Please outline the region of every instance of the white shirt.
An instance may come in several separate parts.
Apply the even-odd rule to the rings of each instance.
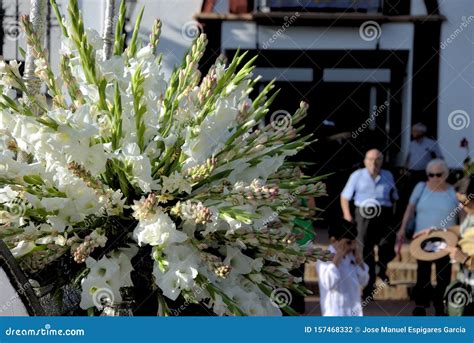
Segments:
[[[317,260],[316,267],[319,281],[321,311],[323,316],[362,316],[361,295],[361,287],[366,286],[369,280],[368,267],[364,262],[362,267],[356,264],[354,255],[350,253],[343,258],[338,267],[332,261],[324,262]],[[335,248],[331,245],[328,250],[335,253]]]

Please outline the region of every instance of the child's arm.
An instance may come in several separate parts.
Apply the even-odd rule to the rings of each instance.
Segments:
[[[361,265],[357,265],[356,269],[357,277],[359,284],[361,287],[365,287],[368,284],[369,280],[369,270],[367,264],[363,263]]]
[[[367,265],[363,262],[361,250],[362,250],[359,244],[355,244],[354,254],[356,265],[356,273],[359,284],[361,287],[365,287],[368,284],[369,280],[369,269]]]
[[[336,265],[332,262],[327,262],[317,261],[317,269],[319,280],[321,286],[327,289],[332,289],[336,288],[337,284],[338,284],[341,276],[339,270]]]

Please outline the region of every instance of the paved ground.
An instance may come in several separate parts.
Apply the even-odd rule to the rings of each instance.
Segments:
[[[412,311],[414,307],[414,303],[409,301],[401,300],[374,300],[365,307],[363,311],[365,316],[412,316]],[[319,297],[314,296],[306,297],[306,309],[305,316],[320,316],[321,314],[319,302]],[[434,315],[434,309],[428,309],[427,312],[428,315]]]

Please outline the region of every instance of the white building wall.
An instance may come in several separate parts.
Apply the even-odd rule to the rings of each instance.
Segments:
[[[18,48],[26,49],[26,44],[24,35],[21,30],[19,21],[15,18],[10,16],[15,15],[16,11],[16,1],[3,1],[2,5],[5,12],[5,18],[3,18],[4,35],[3,50],[3,55],[4,59],[9,60],[15,59],[22,60],[20,53]],[[28,14],[29,10],[29,1],[20,1],[18,4],[18,12],[21,14]]]
[[[189,47],[195,35],[200,29],[197,22],[193,20],[193,15],[201,10],[202,0],[138,0],[132,14],[132,26],[128,29],[133,30],[133,24],[140,9],[144,5],[145,9],[140,32],[140,37],[146,45],[149,36],[151,27],[155,18],[160,18],[162,22],[162,34],[158,50],[164,53],[164,66],[165,72],[168,76],[176,63],[180,63],[185,52]],[[105,13],[105,0],[79,0],[79,5],[83,14],[85,26],[92,28],[101,33],[102,31]],[[21,35],[16,39],[5,39],[3,53],[5,60],[14,59],[23,60],[17,49],[18,45],[25,49],[25,37]],[[56,70],[59,60],[57,52],[60,47],[60,28],[53,28],[51,32],[51,64]],[[20,14],[29,14],[29,0],[20,0]],[[67,0],[56,0],[64,17],[67,12]],[[15,0],[3,1],[3,5],[13,11]],[[19,23],[12,20],[10,25],[19,29]]]
[[[474,3],[470,0],[458,0],[454,1],[440,1],[440,12],[448,18],[442,25],[440,57],[440,82],[438,104],[439,109],[438,116],[438,134],[439,142],[446,160],[450,167],[461,168],[463,159],[467,156],[467,150],[460,147],[460,142],[464,137],[469,141],[471,149],[470,156],[474,157],[473,151],[474,143]]]
[[[141,27],[140,37],[147,42],[153,22],[156,18],[160,18],[162,22],[162,33],[158,49],[158,51],[164,53],[164,64],[165,74],[170,75],[174,65],[180,63],[186,51],[190,46],[196,34],[200,29],[197,22],[193,19],[193,15],[201,10],[203,0],[138,0],[133,19],[134,20],[142,5],[146,6]]]
[[[223,50],[240,48],[248,49],[299,50],[299,49],[312,50],[409,50],[409,56],[403,90],[401,95],[403,104],[401,121],[402,123],[401,144],[402,151],[397,158],[397,164],[402,165],[410,140],[410,131],[412,100],[412,83],[414,23],[387,23],[380,26],[380,38],[368,40],[361,39],[360,27],[313,27],[291,26],[287,28],[275,26],[260,26],[255,23],[240,21],[223,22],[221,46]],[[291,74],[286,77],[291,78]]]
[[[142,21],[140,33],[139,37],[146,43],[148,39],[153,22],[156,18],[160,18],[162,22],[162,33],[159,46],[158,51],[164,53],[164,70],[166,75],[170,75],[174,65],[180,63],[186,51],[190,46],[195,35],[201,30],[197,22],[193,19],[193,15],[201,10],[203,0],[137,0],[132,14],[132,25],[126,29],[133,30],[133,26],[137,16],[142,6],[146,6]],[[102,32],[103,19],[105,15],[105,0],[81,0],[81,5],[85,20],[86,25]]]

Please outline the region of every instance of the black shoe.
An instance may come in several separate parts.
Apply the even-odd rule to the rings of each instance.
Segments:
[[[426,311],[424,307],[418,306],[413,310],[413,313],[412,311],[413,316],[426,316]]]

